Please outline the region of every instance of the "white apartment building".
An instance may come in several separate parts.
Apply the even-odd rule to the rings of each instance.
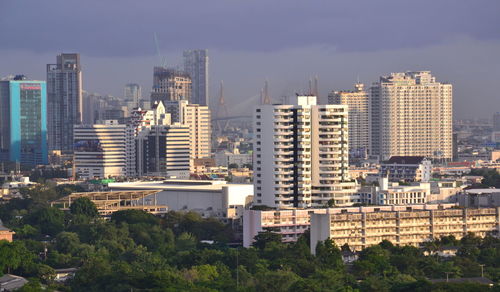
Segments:
[[[283,209],[288,208],[303,208],[324,206],[332,199],[336,205],[350,204],[351,195],[356,191],[355,182],[351,181],[348,175],[348,117],[346,105],[316,105],[316,96],[296,96],[291,104],[283,105],[271,105],[265,104],[256,108],[254,114],[254,179],[255,191],[254,204]]]
[[[499,222],[500,208],[481,208],[477,209],[467,208],[456,209],[454,204],[430,205],[382,206],[351,208],[331,208],[322,213],[311,213],[310,226],[311,253],[315,254],[315,250],[318,242],[331,238],[338,247],[347,243],[352,250],[359,251],[367,247],[378,244],[385,239],[396,245],[406,245],[419,246],[421,243],[445,236],[453,235],[456,239],[460,239],[469,232],[481,237],[500,232]]]
[[[135,175],[135,147],[133,139],[133,128],[120,124],[113,120],[102,121],[102,124],[86,125],[74,125],[74,166],[77,175],[84,179],[103,178],[121,176],[131,176]]]
[[[451,161],[452,157],[452,103],[452,84],[437,82],[435,77],[431,75],[431,71],[418,71],[416,72],[392,73],[388,76],[381,76],[379,82],[373,84],[370,90],[371,114],[371,154],[379,155],[382,160],[386,160],[393,156],[422,156],[437,160]]]
[[[209,158],[211,155],[211,114],[208,106],[204,106],[196,104],[191,104],[186,100],[181,100],[177,101],[169,101],[165,102],[165,111],[171,115],[173,123],[180,123],[188,126],[190,130],[191,156],[192,160],[204,158]]]
[[[369,95],[364,89],[364,84],[356,82],[354,91],[332,91],[328,96],[328,104],[347,105],[348,107],[349,141],[349,150],[352,157],[365,157],[369,151],[370,145],[370,138]]]

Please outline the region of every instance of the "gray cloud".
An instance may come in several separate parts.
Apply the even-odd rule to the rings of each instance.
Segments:
[[[500,2],[496,0],[463,1],[445,0],[398,1],[394,0],[360,1],[342,1],[322,0],[318,1],[278,0],[269,1],[263,0],[242,1],[226,0],[184,0],[180,1],[146,0],[141,1],[131,0],[110,1],[94,0],[78,1],[56,0],[47,1],[29,0],[2,1],[0,5],[0,34],[2,38],[0,49],[23,49],[38,52],[45,52],[65,50],[78,51],[89,56],[137,56],[154,54],[153,32],[157,32],[164,50],[179,50],[185,48],[199,47],[229,51],[273,51],[313,45],[336,47],[339,51],[369,51],[418,47],[439,43],[448,36],[463,35],[479,40],[498,39],[500,24]]]

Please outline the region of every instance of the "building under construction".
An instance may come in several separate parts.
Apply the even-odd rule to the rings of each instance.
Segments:
[[[51,206],[57,207],[63,210],[68,210],[73,202],[79,198],[87,198],[95,204],[98,210],[99,215],[103,217],[110,217],[115,211],[130,210],[142,210],[152,214],[159,215],[167,213],[169,206],[157,204],[157,194],[162,190],[136,190],[134,191],[117,191],[95,192],[82,192],[74,193],[51,202]]]
[[[156,101],[162,101],[164,102],[169,101],[186,100],[191,103],[192,83],[190,75],[182,71],[170,68],[160,67],[154,67],[153,86],[151,96],[151,105]]]

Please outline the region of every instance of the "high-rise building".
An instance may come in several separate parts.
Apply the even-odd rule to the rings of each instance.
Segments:
[[[82,123],[82,75],[79,54],[63,54],[57,55],[57,64],[47,64],[47,71],[48,130],[49,150],[73,151],[73,126]]]
[[[423,156],[440,161],[444,160],[448,161],[452,159],[452,84],[437,82],[435,78],[430,71],[416,71],[418,72],[392,73],[388,76],[381,76],[379,82],[373,84],[370,89],[371,111],[371,154],[380,156],[381,160],[386,160],[393,156]]]
[[[184,100],[191,101],[192,85],[190,76],[186,73],[178,70],[161,67],[154,67],[154,74],[153,87],[151,95],[151,104],[157,101],[171,101]]]
[[[196,159],[207,158],[211,156],[211,124],[210,111],[208,106],[203,106],[196,104],[190,104],[186,101],[182,100],[183,101],[169,101],[165,103],[166,112],[171,113],[172,123],[180,123],[189,126],[190,132],[191,156],[192,160]]]
[[[190,152],[189,127],[177,123],[172,125],[160,125],[149,128],[145,128],[137,135],[137,172],[138,176],[148,175],[176,177],[183,179],[189,178],[190,172]]]
[[[496,132],[500,132],[500,112],[498,112],[493,115],[493,131]]]
[[[255,189],[254,204],[278,208],[296,208],[319,207],[328,204],[342,205],[351,203],[352,196],[356,191],[355,182],[351,181],[348,174],[348,129],[347,125],[348,117],[347,107],[343,105],[316,105],[316,96],[297,96],[292,104],[282,105],[273,105],[265,104],[256,108],[254,114],[254,181]]]
[[[196,50],[188,50],[184,51],[183,55],[184,59],[184,71],[190,75],[192,82],[192,98],[190,103],[194,104],[198,104],[208,106],[209,104],[209,71],[208,73],[209,61],[208,54],[207,50],[201,49]]]
[[[369,109],[369,95],[364,89],[364,85],[356,82],[354,91],[332,91],[328,96],[328,104],[348,105],[349,145],[349,150],[352,157],[364,157],[368,152],[370,145],[369,136],[370,138]]]
[[[108,120],[92,125],[74,125],[74,167],[78,176],[85,179],[116,177],[121,176],[135,176],[135,144],[133,138],[133,128],[119,123],[113,120]]]
[[[124,92],[124,96],[125,100],[134,102],[135,107],[138,107],[140,103],[142,97],[141,86],[138,84],[134,83],[130,83],[125,85]]]
[[[22,76],[17,76],[13,79],[0,81],[0,161],[7,161],[18,162],[24,165],[36,165],[48,163],[47,127],[47,106],[46,83],[43,81],[37,81],[27,80]]]

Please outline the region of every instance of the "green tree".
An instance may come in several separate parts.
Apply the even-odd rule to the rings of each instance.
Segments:
[[[78,198],[71,204],[70,209],[71,214],[76,215],[81,215],[89,218],[93,218],[97,217],[98,213],[97,207],[95,205],[89,198],[83,197],[79,197],[81,198]]]
[[[267,230],[263,232],[260,232],[255,236],[253,246],[257,248],[262,250],[263,249],[269,244],[273,242],[277,243],[281,243],[281,235],[277,233]]]
[[[44,207],[27,216],[26,223],[33,225],[38,227],[42,234],[54,236],[60,232],[64,229],[64,213],[60,210],[54,207]]]

